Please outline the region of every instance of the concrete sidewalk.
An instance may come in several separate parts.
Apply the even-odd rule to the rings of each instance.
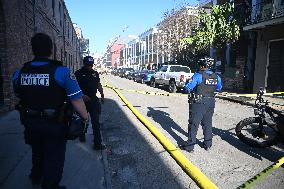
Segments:
[[[256,97],[254,96],[244,96],[241,94],[233,93],[221,92],[223,93],[219,93],[216,97],[222,99],[227,100],[238,103],[251,106],[254,106],[255,101]],[[279,113],[284,114],[284,96],[282,95],[264,95],[264,100],[268,100],[269,104],[269,106],[278,111]]]
[[[0,189],[28,189],[32,188],[28,175],[29,175],[31,166],[31,148],[24,143],[23,128],[19,121],[19,117],[17,111],[13,111],[0,116]],[[81,143],[77,140],[68,142],[66,153],[65,164],[63,176],[61,183],[62,185],[66,185],[68,189],[94,189],[92,188],[101,189],[106,188],[105,170],[106,158],[105,152],[96,151],[92,150],[92,134],[91,130],[88,130],[86,143]]]

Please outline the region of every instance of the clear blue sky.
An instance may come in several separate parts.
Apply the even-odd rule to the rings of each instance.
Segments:
[[[198,4],[197,0],[65,0],[68,11],[73,23],[77,23],[82,29],[84,37],[90,39],[90,53],[95,52],[102,53],[105,51],[107,43],[110,39],[120,34],[124,36],[131,35],[139,35],[151,27],[154,26],[162,20],[163,14],[165,11],[177,7],[186,3],[192,5]],[[122,31],[126,24],[128,28],[123,34]]]

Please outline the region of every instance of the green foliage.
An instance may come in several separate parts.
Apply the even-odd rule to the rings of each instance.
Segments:
[[[212,46],[217,47],[215,48],[220,48],[224,47],[226,43],[234,43],[239,38],[240,34],[240,29],[235,18],[233,18],[234,7],[230,3],[226,3],[222,5],[217,5],[212,7],[211,13],[208,13],[203,10],[200,14],[200,27],[197,28],[193,36],[182,39],[182,41],[185,45],[189,45],[193,46],[193,50],[199,52],[208,50]]]

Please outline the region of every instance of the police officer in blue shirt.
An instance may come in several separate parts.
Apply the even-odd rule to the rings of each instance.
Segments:
[[[101,102],[104,103],[104,94],[99,75],[97,71],[93,70],[94,61],[93,57],[89,56],[85,56],[83,60],[83,67],[75,72],[75,75],[78,81],[79,85],[83,92],[84,96],[84,100],[86,104],[87,109],[90,115],[92,126],[94,138],[93,143],[94,141],[93,148],[93,149],[98,150],[100,150],[105,149],[105,145],[102,144],[100,129],[99,117],[101,112],[101,105],[99,100],[97,96],[96,95],[97,91],[99,91],[101,96]],[[85,134],[80,137],[80,141],[83,142],[85,141]]]
[[[26,143],[30,144],[32,148],[32,167],[30,177],[33,185],[42,185],[42,189],[65,189],[65,186],[59,186],[63,171],[66,146],[66,126],[65,122],[59,121],[59,115],[63,106],[67,99],[69,99],[74,108],[85,121],[87,121],[88,115],[84,102],[82,98],[83,94],[75,78],[67,67],[62,66],[62,62],[49,59],[53,46],[51,38],[47,35],[42,33],[37,33],[32,37],[31,42],[32,49],[35,56],[33,60],[24,64],[22,68],[14,73],[13,78],[13,84],[16,95],[20,99],[21,115],[21,120],[25,127],[25,131]]]
[[[213,59],[209,58],[203,58],[205,59],[200,59],[198,63],[200,68],[198,72],[194,74],[191,81],[185,86],[185,90],[189,93],[189,109],[188,138],[188,143],[185,148],[188,152],[193,151],[196,140],[197,131],[200,123],[201,123],[203,130],[204,138],[203,147],[207,150],[211,149],[213,136],[212,133],[212,119],[214,111],[215,105],[215,100],[214,96],[215,91],[220,91],[222,88],[221,78],[215,73],[210,70],[214,63]]]

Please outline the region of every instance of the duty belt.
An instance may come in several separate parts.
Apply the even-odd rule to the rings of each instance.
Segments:
[[[213,95],[208,95],[196,94],[193,94],[189,95],[189,98],[195,98],[199,99],[204,98],[214,98],[215,97],[214,93]]]
[[[53,119],[58,117],[58,111],[54,109],[37,110],[36,110],[28,109],[26,110],[26,114],[28,117],[41,118],[46,118]]]

